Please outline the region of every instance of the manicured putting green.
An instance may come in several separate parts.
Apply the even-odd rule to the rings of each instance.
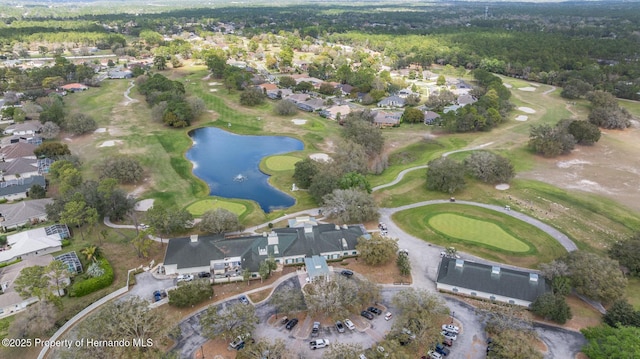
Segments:
[[[204,199],[193,203],[186,208],[186,210],[195,216],[200,216],[207,211],[212,209],[223,208],[229,211],[234,213],[239,216],[243,214],[248,208],[244,205],[239,203],[218,199],[211,198],[213,199]]]
[[[528,252],[530,249],[529,245],[521,241],[505,231],[499,226],[493,223],[452,213],[440,213],[429,218],[427,224],[435,230],[447,236],[462,240],[473,242],[480,243],[513,252]]]
[[[269,157],[265,160],[265,165],[269,170],[276,171],[282,171],[291,170],[295,169],[295,164],[301,160],[300,158],[292,156],[282,155],[273,156]]]

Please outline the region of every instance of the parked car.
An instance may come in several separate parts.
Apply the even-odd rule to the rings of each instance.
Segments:
[[[416,338],[416,335],[410,331],[410,330],[406,328],[402,328],[402,333],[407,335],[412,340]]]
[[[361,312],[361,316],[362,316],[370,320],[373,320],[374,318],[374,314],[366,310],[365,310]]]
[[[442,344],[446,345],[447,346],[451,346],[453,345],[453,341],[452,340],[448,338],[444,338],[442,342]]]
[[[437,344],[435,349],[437,353],[441,354],[443,356],[448,356],[450,352],[450,350],[445,347],[441,344],[439,344],[441,343]]]
[[[349,330],[355,330],[355,326],[353,322],[349,319],[345,319],[343,323]]]
[[[294,318],[287,322],[286,327],[287,330],[292,330],[298,323],[298,319],[296,318]]]
[[[200,272],[198,275],[199,278],[207,278],[211,277],[211,273],[209,272]]]
[[[245,341],[249,339],[250,338],[250,334],[246,334],[244,335],[240,335],[233,341],[228,345],[232,349],[239,350],[243,349],[245,345]]]
[[[281,320],[281,324],[286,324],[288,321],[289,320],[287,316],[284,316]]]
[[[320,348],[324,348],[328,346],[329,346],[330,343],[329,343],[328,339],[317,339],[315,340],[310,342],[310,346],[312,350],[314,350]]]
[[[364,354],[360,354],[359,357],[359,359],[367,359],[367,358]]]
[[[427,357],[431,359],[442,359],[442,355],[436,352],[430,350],[427,354]]]
[[[244,304],[249,304],[249,301],[247,297],[243,295],[239,297],[239,301]]]
[[[311,336],[314,337],[318,336],[319,332],[320,324],[320,322],[314,322],[313,325]]]
[[[189,282],[193,280],[194,278],[195,277],[191,274],[181,274],[183,275],[179,275],[176,280],[178,281],[176,282]]]
[[[442,330],[447,330],[445,331],[451,332],[457,334],[459,333],[459,327],[456,326],[451,324],[444,324],[446,325],[442,325]]]
[[[157,290],[153,292],[154,300],[155,302],[159,301],[167,296],[166,292],[163,290]]]
[[[393,316],[391,312],[387,312],[385,315],[384,319],[388,321],[391,319],[392,319]]]
[[[372,306],[372,307],[367,308],[367,311],[374,313],[381,316],[382,312],[383,311],[378,308]]]
[[[457,339],[457,335],[454,333],[446,331],[442,331],[442,333],[441,334],[446,338],[450,339],[454,341]]]
[[[345,328],[342,322],[341,321],[337,321],[335,324],[336,328],[339,333],[343,333],[345,332]]]
[[[353,276],[354,272],[350,270],[343,270],[339,273],[342,275],[349,278]]]

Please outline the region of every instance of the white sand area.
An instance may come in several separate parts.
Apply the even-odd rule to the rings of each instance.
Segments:
[[[95,130],[94,133],[103,133],[107,132],[107,129],[105,128],[99,128]]]
[[[533,109],[528,107],[517,107],[518,110],[528,114],[533,114],[537,112]]]
[[[219,90],[217,89],[209,89],[210,92],[216,92]]]
[[[209,82],[208,85],[211,86],[217,86],[221,84],[218,82]]]
[[[523,88],[518,88],[518,90],[528,92],[532,92],[536,91],[536,88],[534,87],[521,87]]]
[[[503,184],[499,184],[494,187],[498,190],[506,190],[510,188],[510,185],[505,183],[501,183]]]
[[[325,153],[315,153],[308,156],[313,160],[319,162],[328,162],[332,159]]]
[[[528,120],[528,116],[524,115],[519,115],[517,116],[516,116],[515,120],[518,121],[519,121],[523,122]]]
[[[106,141],[99,145],[98,147],[112,147],[118,145],[119,145],[123,142],[119,140],[108,140],[110,141]]]
[[[154,202],[154,199],[144,199],[146,200],[142,200],[135,203],[134,210],[137,211],[146,211],[153,206]]]
[[[512,85],[508,83],[505,83],[503,84],[504,86],[505,87],[509,89],[513,87]]]
[[[292,122],[296,125],[302,125],[306,124],[307,120],[303,119],[292,119]]]

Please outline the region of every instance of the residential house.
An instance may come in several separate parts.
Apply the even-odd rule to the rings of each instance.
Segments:
[[[532,303],[541,295],[551,290],[544,277],[534,272],[516,270],[494,266],[448,257],[443,257],[438,270],[436,285],[437,290],[494,301],[523,306],[528,306]]]
[[[455,112],[460,108],[464,106],[458,105],[450,105],[443,108],[443,113],[445,113],[445,114],[451,111]]]
[[[406,89],[401,89],[397,94],[398,97],[405,99],[410,96],[413,95],[420,96],[420,94],[416,92],[414,92],[410,89],[408,88],[404,88]]]
[[[6,231],[29,223],[34,224],[39,222],[46,221],[47,217],[45,206],[52,203],[54,199],[46,198],[44,199],[40,199],[21,201],[16,203],[6,204],[0,204],[0,226],[2,231]]]
[[[391,127],[399,125],[403,113],[401,112],[374,111],[374,118],[373,122],[376,126],[381,127]]]
[[[32,135],[40,133],[43,125],[40,121],[36,120],[28,120],[30,121],[25,121],[21,123],[18,123],[7,126],[4,131],[4,135],[19,135],[17,136],[26,135]]]
[[[424,122],[426,125],[430,125],[439,124],[439,120],[441,116],[437,113],[436,112],[427,110],[428,111],[424,111]]]
[[[278,99],[287,98],[287,97],[292,95],[293,91],[290,89],[273,89],[275,90],[270,90],[266,92],[267,97],[274,100]]]
[[[36,145],[23,142],[17,142],[0,148],[0,161],[10,162],[19,158],[23,158],[35,160],[37,159],[34,152],[37,146]]]
[[[21,178],[28,178],[28,177],[40,175],[38,164],[37,160],[33,159],[22,158],[18,158],[8,162],[0,162],[0,181],[6,181],[15,180]]]
[[[32,186],[36,185],[40,185],[41,187],[46,188],[46,182],[44,176],[40,175],[36,176],[32,176],[27,178],[20,178],[13,180],[8,181],[0,182],[0,199],[14,200],[27,198],[30,190]]]
[[[310,97],[308,94],[292,94],[288,96],[287,95],[286,99],[291,101],[297,104],[300,103],[307,101]]]
[[[215,277],[237,277],[246,269],[253,273],[258,273],[260,263],[270,257],[274,258],[276,262],[284,265],[304,263],[304,258],[319,255],[328,260],[335,260],[345,257],[358,255],[356,247],[358,237],[369,236],[362,225],[341,226],[330,224],[316,224],[310,220],[304,222],[300,227],[292,228],[278,228],[269,233],[245,237],[231,238],[225,238],[221,235],[199,237],[195,235],[188,237],[171,239],[168,244],[163,264],[167,275],[195,273],[206,271],[213,271]]]
[[[276,84],[268,83],[264,83],[256,86],[256,88],[260,89],[263,93],[267,94],[270,91],[276,91],[278,90],[278,86]]]
[[[89,89],[89,87],[85,85],[78,83],[70,83],[60,87],[60,89],[65,90],[63,91],[77,92],[84,91],[88,89]]]
[[[132,71],[126,70],[111,70],[113,71],[108,71],[107,75],[109,79],[126,79],[133,78],[133,74]]]
[[[457,101],[458,105],[463,106],[465,106],[477,102],[477,98],[476,100],[472,95],[468,94],[464,94],[459,96],[458,95]]]
[[[22,261],[0,269],[0,288],[3,294],[0,297],[0,318],[6,317],[25,309],[30,305],[38,301],[37,297],[23,298],[15,291],[13,284],[18,277],[23,268],[35,266],[47,266],[54,258],[50,255],[44,255],[46,256],[28,258]]]
[[[404,107],[406,103],[405,99],[400,97],[401,96],[393,95],[395,96],[390,96],[383,99],[377,103],[378,108],[379,107],[400,107],[398,108]]]
[[[40,256],[52,253],[60,250],[62,245],[62,240],[71,236],[66,225],[52,225],[52,226],[37,228],[21,232],[7,236],[7,241],[9,248],[0,252],[0,263],[10,262],[19,259],[23,259]]]
[[[304,111],[311,112],[319,111],[325,108],[327,108],[326,107],[323,100],[319,98],[311,98],[306,101],[297,103],[297,107],[302,110]]]
[[[344,96],[348,96],[354,91],[354,87],[348,84],[340,84],[342,85],[338,85],[343,95]]]
[[[332,119],[333,120],[337,120],[339,115],[340,119],[344,119],[351,111],[351,107],[348,105],[334,105],[320,112],[320,115],[326,118]]]

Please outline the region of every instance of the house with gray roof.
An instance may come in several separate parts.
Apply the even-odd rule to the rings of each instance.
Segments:
[[[12,135],[31,135],[35,134],[40,133],[43,125],[40,121],[36,120],[31,120],[18,123],[12,124],[6,127],[3,134]]]
[[[369,236],[362,225],[339,226],[332,224],[316,224],[312,221],[305,221],[304,225],[294,228],[279,228],[261,235],[233,238],[226,238],[222,235],[204,236],[195,235],[188,237],[171,239],[168,243],[163,264],[167,275],[184,274],[213,271],[215,278],[240,276],[246,268],[253,273],[258,273],[260,263],[272,256],[278,264],[286,265],[303,264],[306,257],[321,256],[328,260],[336,260],[344,257],[355,256],[359,253],[355,249],[358,237]]]
[[[36,145],[28,143],[22,142],[17,142],[0,148],[0,159],[7,162],[12,161],[18,158],[24,158],[36,160],[37,159],[33,151],[38,147]]]
[[[374,117],[373,122],[375,126],[382,127],[391,127],[399,125],[403,113],[398,111],[393,112],[381,111],[374,111]]]
[[[27,200],[14,203],[10,203],[0,204],[0,226],[3,231],[21,226],[30,223],[36,223],[47,220],[47,216],[45,208],[47,204],[53,203],[53,199],[46,198],[44,199]]]
[[[441,116],[437,113],[433,111],[427,110],[428,111],[424,111],[424,123],[427,125],[441,124],[439,120]]]
[[[394,95],[395,96],[390,96],[383,99],[377,103],[378,108],[379,107],[404,107],[406,104],[406,100],[400,96]]]
[[[541,295],[550,291],[550,287],[545,278],[537,273],[510,269],[494,266],[448,257],[442,257],[438,271],[436,285],[437,290],[494,301],[523,306],[528,306],[532,303]]]
[[[39,175],[37,176],[33,176],[26,178],[20,178],[8,181],[0,182],[0,198],[4,198],[8,200],[13,200],[27,198],[31,187],[37,184],[46,189],[46,182],[44,176]]]
[[[27,178],[33,176],[39,175],[38,161],[34,159],[18,158],[14,160],[9,162],[0,162],[0,180],[5,181],[10,180],[14,180],[20,178]]]

